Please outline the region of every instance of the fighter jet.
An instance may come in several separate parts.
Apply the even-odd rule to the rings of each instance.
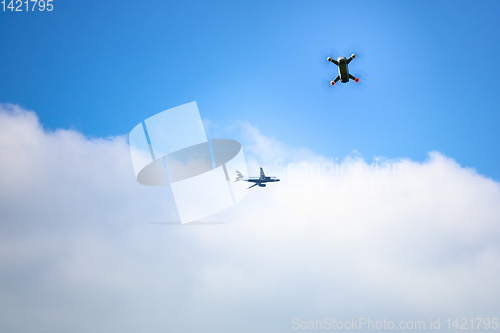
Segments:
[[[333,87],[337,81],[341,80],[342,84],[348,82],[350,78],[351,79],[355,81],[356,83],[359,82],[359,78],[357,78],[350,74],[348,68],[348,64],[357,56],[353,53],[350,58],[346,59],[345,57],[340,57],[336,60],[334,60],[330,57],[327,58],[327,61],[331,62],[338,66],[339,75],[332,81],[330,83]]]
[[[255,183],[255,184],[247,188],[248,189],[249,189],[255,186],[263,187],[267,187],[265,183],[272,182],[277,182],[281,180],[276,177],[272,176],[270,177],[265,175],[265,174],[262,167],[260,169],[260,177],[244,177],[244,176],[241,172],[237,171],[236,170],[237,176],[235,182],[242,180],[245,181]]]

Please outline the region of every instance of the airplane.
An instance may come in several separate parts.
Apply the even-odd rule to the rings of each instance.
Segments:
[[[246,189],[249,189],[255,186],[263,187],[267,187],[265,183],[270,182],[277,182],[281,180],[276,177],[272,176],[271,177],[267,176],[266,177],[262,167],[260,169],[260,177],[249,177],[245,178],[243,174],[241,172],[237,171],[236,170],[237,176],[235,182],[242,180],[244,181],[251,182],[256,183]]]
[[[360,79],[355,77],[350,74],[348,68],[348,64],[357,56],[353,53],[350,58],[346,59],[345,57],[340,57],[336,60],[334,60],[330,57],[327,58],[327,61],[331,62],[338,66],[339,75],[332,81],[330,83],[333,87],[337,81],[341,80],[342,84],[348,82],[350,78],[351,79],[358,83]]]

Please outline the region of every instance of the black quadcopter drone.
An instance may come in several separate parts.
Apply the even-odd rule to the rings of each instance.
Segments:
[[[356,83],[359,82],[359,78],[354,77],[353,75],[349,74],[348,65],[356,56],[357,55],[353,54],[347,59],[344,57],[340,57],[336,60],[334,60],[330,57],[327,58],[327,61],[331,62],[338,66],[339,74],[334,80],[329,83],[333,86],[334,86],[336,82],[340,80],[343,84],[344,83],[348,82],[350,78],[351,79],[355,81]]]

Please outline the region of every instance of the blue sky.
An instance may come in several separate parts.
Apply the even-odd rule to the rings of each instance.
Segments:
[[[174,1],[54,1],[54,12],[0,13],[0,319],[0,332],[220,332],[291,332],[293,319],[314,322],[328,317],[346,321],[362,317],[372,320],[426,320],[441,318],[441,330],[447,333],[446,318],[497,318],[500,311],[500,188],[498,114],[499,1]],[[139,185],[134,176],[127,135],[136,124],[164,110],[196,100],[210,136],[242,141],[249,173],[255,176],[260,165],[282,181],[246,191],[245,199],[206,220],[223,224],[181,226],[150,223],[173,220],[166,188]],[[362,82],[329,86],[337,71],[325,58],[354,54],[358,55],[349,68]],[[394,159],[373,166],[375,155]],[[490,328],[475,326],[477,332],[491,332]]]
[[[54,1],[54,12],[0,13],[0,44],[2,48],[0,66],[0,102],[18,104],[27,109],[35,110],[46,129],[71,128],[93,138],[126,134],[140,121],[162,110],[196,100],[202,116],[217,124],[230,124],[236,121],[248,121],[264,134],[293,147],[306,147],[323,155],[341,158],[353,150],[359,151],[364,157],[383,156],[390,158],[407,157],[420,161],[425,159],[429,151],[437,150],[489,177],[500,180],[497,91],[500,69],[497,61],[499,29],[498,17],[500,6],[497,1],[395,1],[350,3],[335,1],[257,1],[247,2],[215,1],[158,2],[116,1]],[[354,52],[358,55],[349,68],[362,82],[329,86],[328,82],[336,76],[336,67],[325,60],[327,56],[348,56]]]

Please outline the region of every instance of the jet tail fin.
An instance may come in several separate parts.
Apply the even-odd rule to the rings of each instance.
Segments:
[[[265,174],[262,167],[260,167],[260,179],[265,179]]]

